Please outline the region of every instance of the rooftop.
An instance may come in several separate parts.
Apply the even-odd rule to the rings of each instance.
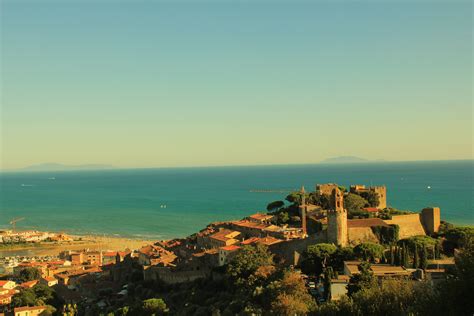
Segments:
[[[219,249],[227,251],[235,251],[240,249],[241,247],[234,245],[229,245],[231,246],[220,247]]]

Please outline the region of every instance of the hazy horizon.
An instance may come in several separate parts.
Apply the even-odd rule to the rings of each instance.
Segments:
[[[43,171],[42,169],[28,169],[34,167],[40,167],[44,165],[58,165],[67,168],[63,170],[60,169],[56,170],[44,170],[45,172],[49,171],[90,170],[86,167],[92,167],[92,170],[114,170],[150,169],[168,169],[191,168],[203,168],[236,167],[249,167],[294,166],[306,166],[322,164],[333,165],[373,164],[408,163],[439,162],[459,162],[474,161],[474,159],[459,159],[437,160],[381,160],[376,159],[357,162],[326,162],[326,159],[325,159],[320,161],[295,163],[282,163],[240,164],[204,165],[194,165],[172,166],[148,166],[144,167],[136,166],[122,167],[109,164],[100,164],[88,163],[75,165],[71,165],[54,162],[39,163],[17,168],[7,169],[0,169],[0,171]],[[67,169],[69,168],[79,168],[77,169]]]
[[[39,163],[56,162],[68,165],[108,164],[121,168],[173,167],[316,163],[329,157],[350,155],[390,161],[469,160],[473,158],[472,137],[472,5],[470,1],[357,2],[255,1],[216,2],[212,1],[155,2],[65,1],[20,1],[6,0],[1,2],[1,107],[0,170],[12,170]]]

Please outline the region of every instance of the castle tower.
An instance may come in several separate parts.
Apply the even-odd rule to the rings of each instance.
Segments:
[[[440,224],[440,208],[438,207],[430,207],[428,208],[424,208],[421,213],[421,220],[427,234],[431,235],[437,232],[438,232]]]
[[[327,235],[328,243],[333,243],[340,246],[346,246],[348,243],[347,213],[344,207],[343,195],[339,188],[335,188],[332,193],[333,208],[330,210],[328,210],[328,220]]]
[[[376,186],[369,189],[376,193],[377,193],[379,201],[379,202],[377,206],[378,209],[385,209],[387,206],[387,191],[385,186]]]
[[[301,197],[302,195],[301,203],[299,207],[300,210],[301,222],[303,233],[305,235],[307,235],[306,213],[306,207],[307,209],[305,198],[305,191],[304,186],[302,186],[300,191]]]

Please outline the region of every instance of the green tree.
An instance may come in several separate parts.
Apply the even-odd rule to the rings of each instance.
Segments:
[[[284,206],[284,202],[282,201],[275,201],[268,204],[266,209],[268,210],[266,211],[273,212],[279,210],[280,208]]]
[[[344,205],[348,212],[354,212],[361,211],[367,204],[367,200],[356,194],[350,193],[344,196]]]
[[[328,263],[330,256],[337,252],[337,247],[333,244],[321,243],[319,244],[311,245],[307,247],[302,264],[303,271],[307,273],[313,273],[317,275],[321,274],[324,270]]]
[[[356,256],[366,261],[376,262],[375,261],[376,259],[380,259],[382,256],[384,249],[384,247],[380,245],[375,243],[366,242],[358,245],[354,248],[354,252]]]
[[[418,248],[417,244],[415,244],[413,254],[414,252],[413,263],[413,267],[414,269],[418,268],[419,264],[419,261]]]
[[[150,298],[152,299],[147,299],[142,302],[142,308],[144,313],[141,315],[148,315],[153,316],[164,315],[167,311],[167,307],[165,303],[162,299],[158,298]]]
[[[419,267],[424,270],[427,268],[428,258],[428,253],[426,247],[421,248],[420,261]]]
[[[288,222],[290,218],[288,213],[286,212],[280,212],[277,217],[277,220],[278,224],[284,224]]]
[[[238,285],[251,286],[262,274],[256,272],[261,272],[262,269],[269,266],[273,266],[273,255],[269,252],[267,247],[261,244],[258,244],[254,246],[249,245],[242,248],[241,250],[227,266],[227,273]]]
[[[369,191],[365,192],[361,192],[360,195],[363,198],[367,201],[367,206],[373,207],[377,207],[379,204],[379,197],[378,193],[372,191]]]
[[[300,273],[293,271],[286,271],[281,279],[273,282],[268,286],[267,290],[269,293],[271,303],[270,308],[270,314],[277,315],[287,316],[300,315],[305,315],[315,307],[315,303],[313,299],[306,289],[305,285]]]
[[[27,267],[22,269],[19,271],[19,279],[23,282],[31,281],[33,280],[37,280],[41,278],[41,273],[37,268],[31,267]]]
[[[34,289],[29,288],[28,289],[24,289],[20,290],[20,292],[14,295],[12,299],[12,302],[15,307],[28,306],[35,306],[37,301],[36,296],[33,290]]]
[[[375,278],[368,262],[362,262],[358,267],[360,272],[356,274],[351,277],[349,283],[347,287],[348,291],[348,295],[351,296],[356,293],[363,289],[369,288],[373,286],[376,282],[376,278]]]

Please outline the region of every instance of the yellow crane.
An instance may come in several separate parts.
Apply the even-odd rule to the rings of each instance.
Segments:
[[[25,219],[24,217],[16,217],[18,218],[13,218],[10,222],[9,221],[10,225],[12,225],[12,231],[14,232],[16,227],[16,223]]]

